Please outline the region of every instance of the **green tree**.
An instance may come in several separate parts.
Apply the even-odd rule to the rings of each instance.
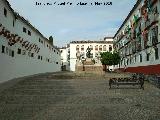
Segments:
[[[108,66],[115,65],[119,64],[120,60],[120,57],[118,52],[112,52],[114,53],[108,52],[103,52],[105,53],[101,53],[101,61],[103,66],[104,64],[105,68],[104,69],[105,71],[109,69]]]
[[[105,68],[104,69],[105,71],[109,69],[106,67],[112,65],[112,53],[110,52],[103,52],[105,53],[101,53],[101,58],[102,66],[103,64]]]
[[[112,60],[113,58],[113,64],[111,65],[118,65],[120,62],[121,58],[118,52],[113,52],[112,58],[113,56]]]
[[[51,35],[49,38],[49,42],[53,45],[53,37]]]

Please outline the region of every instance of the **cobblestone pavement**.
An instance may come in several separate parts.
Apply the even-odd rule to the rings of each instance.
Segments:
[[[22,78],[18,80],[8,84],[13,84],[8,86],[7,86],[7,82],[4,84],[0,84],[0,120],[160,120],[160,90],[147,82],[145,82],[145,90],[140,89],[136,86],[124,86],[117,88],[109,90],[108,80],[98,76],[87,77],[83,79],[78,78],[73,75],[66,73],[61,74],[61,73],[49,73],[28,77]],[[116,74],[113,74],[115,78]],[[61,79],[57,76],[61,76]]]

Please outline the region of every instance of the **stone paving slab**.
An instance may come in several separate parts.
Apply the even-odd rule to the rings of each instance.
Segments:
[[[145,87],[144,91],[137,86],[124,86],[116,87],[116,85],[114,89],[109,89],[108,83],[108,79],[105,77],[99,77],[99,79],[93,79],[94,76],[87,76],[83,75],[83,78],[80,74],[78,79],[74,73],[47,73],[34,76],[22,78],[17,81],[9,81],[10,85],[7,85],[7,82],[0,85],[0,86],[4,85],[2,90],[0,87],[0,120],[160,120],[160,90],[147,82],[146,81],[144,87]],[[75,78],[68,79],[69,77],[64,78],[65,74],[67,76],[75,76]],[[56,80],[55,74],[59,77]],[[61,80],[60,78],[61,74],[63,76]],[[112,74],[108,74],[111,78]],[[115,77],[116,73],[112,76]],[[120,74],[117,75],[118,77]]]

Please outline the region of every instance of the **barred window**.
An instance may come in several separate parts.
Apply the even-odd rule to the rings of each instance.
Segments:
[[[5,53],[5,46],[2,45],[2,53]]]
[[[26,33],[26,31],[27,31],[25,27],[23,27],[23,32]]]
[[[160,58],[159,57],[158,48],[155,48],[155,58],[156,60]]]
[[[21,54],[21,49],[18,49],[17,54]]]
[[[150,54],[148,53],[147,52],[146,60],[149,61]]]
[[[4,8],[4,16],[7,17],[7,10],[8,9]]]

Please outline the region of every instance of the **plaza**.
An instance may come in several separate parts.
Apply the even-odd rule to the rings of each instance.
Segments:
[[[65,2],[60,5],[68,4],[71,7],[61,7],[55,2],[56,7],[52,7],[52,3],[45,3],[37,2],[33,5],[30,1],[24,1],[0,0],[0,68],[0,120],[160,120],[160,62],[160,38],[160,14],[160,0],[139,0],[108,2],[103,4],[103,0],[95,3],[92,7],[88,6],[79,7],[79,5],[84,5],[89,3],[78,4],[72,7],[70,2]],[[42,9],[48,6],[48,8]],[[125,5],[125,11],[123,9]]]
[[[144,91],[137,86],[120,86],[113,89],[109,89],[108,82],[109,78],[114,77],[126,77],[130,74],[118,73],[108,73],[105,75],[88,74],[68,72],[59,72],[55,73],[48,73],[35,75],[16,79],[7,82],[0,85],[0,120],[160,120],[160,90],[146,81],[145,80]]]

